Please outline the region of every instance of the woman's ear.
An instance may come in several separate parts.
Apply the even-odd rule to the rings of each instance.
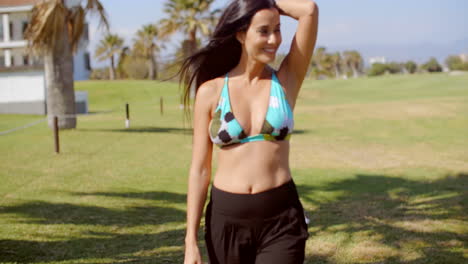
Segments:
[[[244,31],[239,31],[237,32],[236,33],[236,39],[242,44],[244,44],[245,40],[245,38],[246,32]]]

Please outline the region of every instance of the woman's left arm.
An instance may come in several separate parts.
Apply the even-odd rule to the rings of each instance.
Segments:
[[[316,42],[318,29],[318,7],[314,1],[308,0],[276,0],[277,5],[280,10],[280,14],[292,17],[298,21],[296,33],[292,41],[289,53],[287,55],[283,61],[278,71],[279,77],[287,82],[288,90],[293,93],[291,97],[297,98],[298,93],[307,72]]]

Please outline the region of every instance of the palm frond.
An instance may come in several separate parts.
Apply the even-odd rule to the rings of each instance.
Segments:
[[[53,49],[55,43],[57,43],[62,36],[66,23],[66,19],[68,15],[68,11],[65,5],[59,1],[43,1],[45,2],[40,2],[34,6],[31,16],[31,21],[25,33],[25,37],[29,42],[30,48],[38,52],[42,52]]]
[[[86,11],[96,15],[99,17],[100,22],[99,26],[100,26],[104,25],[108,31],[109,29],[109,23],[107,18],[107,14],[103,6],[99,0],[87,0],[86,9]]]
[[[98,60],[102,61],[110,58],[114,55],[120,53],[123,47],[123,39],[118,36],[119,35],[113,34],[109,34],[103,38],[96,49],[95,54]]]
[[[144,25],[142,29],[137,32],[137,37],[135,41],[133,49],[135,54],[148,59],[153,57],[155,52],[159,50],[157,42],[158,37],[159,39],[160,32],[157,26],[153,24],[148,25]]]
[[[85,26],[85,10],[80,6],[76,6],[70,10],[70,16],[68,24],[69,24],[70,43],[74,52],[76,51],[80,41],[83,30]]]
[[[220,10],[209,11],[209,9],[214,0],[168,0],[165,5],[164,11],[168,14],[169,18],[163,19],[159,22],[161,26],[161,37],[167,37],[178,31],[182,31],[186,34],[196,31],[200,28],[201,33],[208,36],[211,32],[210,27],[214,24],[215,16]]]
[[[86,23],[85,17],[88,12],[94,13],[99,15],[100,22],[108,28],[108,23],[107,16],[103,7],[99,0],[88,0],[84,8],[82,5],[75,5],[71,7],[67,7],[62,0],[50,0],[37,2],[33,8],[31,16],[31,20],[25,32],[25,37],[29,42],[29,49],[40,53],[49,50],[53,50],[55,46],[63,36],[66,31],[63,27],[67,27],[69,43],[73,51],[76,51],[78,45]]]

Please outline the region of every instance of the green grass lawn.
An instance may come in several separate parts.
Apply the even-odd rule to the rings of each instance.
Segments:
[[[306,263],[468,263],[468,76],[428,75],[390,76],[349,80],[309,81],[304,83],[295,111],[295,133],[291,140],[291,168],[304,206],[311,218]],[[60,133],[61,154],[54,154],[52,131],[44,123],[0,137],[0,263],[182,263],[185,226],[186,190],[191,151],[191,123],[183,123],[177,84],[143,81],[77,82],[76,89],[88,91],[91,115],[79,116],[77,129]],[[44,116],[0,115],[0,132],[38,120]],[[125,102],[130,104],[131,128],[125,130]],[[159,112],[160,96],[164,97],[164,115]],[[200,247],[205,251],[200,231]]]

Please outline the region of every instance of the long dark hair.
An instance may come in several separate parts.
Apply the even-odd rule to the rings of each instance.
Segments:
[[[190,116],[189,105],[190,107],[190,87],[195,84],[195,94],[200,86],[200,85],[207,81],[215,78],[224,75],[238,64],[241,56],[242,47],[236,37],[237,32],[247,30],[255,13],[260,10],[264,9],[277,8],[274,0],[232,0],[223,12],[215,29],[207,45],[203,47],[192,55],[183,60],[182,65],[179,71],[180,79],[179,85],[183,84],[183,102],[186,116]]]

